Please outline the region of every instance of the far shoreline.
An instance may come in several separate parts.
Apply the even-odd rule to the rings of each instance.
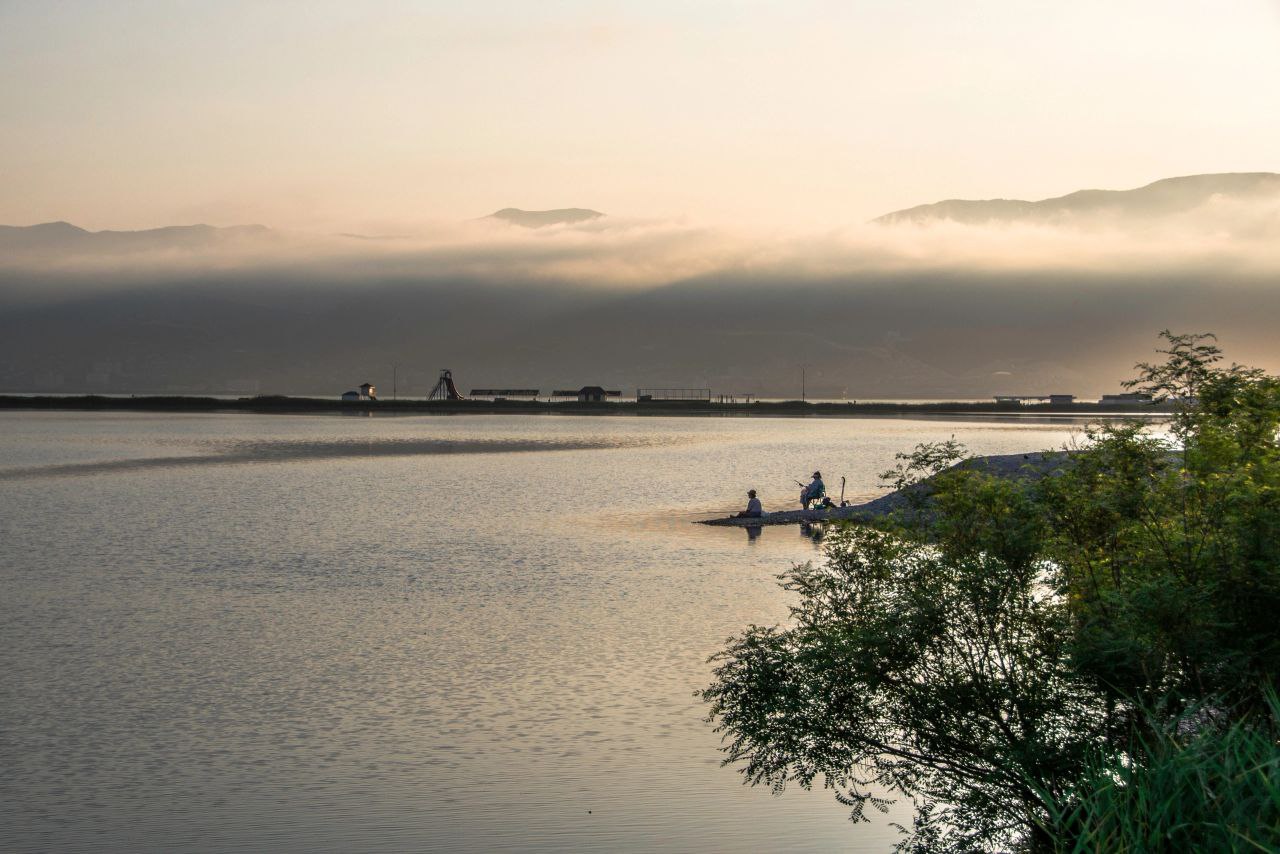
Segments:
[[[604,402],[504,400],[435,401],[420,399],[346,401],[313,397],[259,396],[230,399],[182,395],[153,395],[121,396],[89,395],[69,396],[0,394],[0,411],[113,411],[198,413],[235,412],[266,414],[437,414],[441,415],[556,414],[613,416],[754,417],[809,417],[832,418],[904,415],[928,416],[1069,417],[1107,418],[1166,417],[1174,411],[1170,404],[1108,406],[1090,402],[1058,403],[958,402],[823,402],[785,401],[722,402],[692,401],[612,401]]]

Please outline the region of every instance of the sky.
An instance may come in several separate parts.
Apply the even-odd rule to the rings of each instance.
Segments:
[[[1219,333],[1230,358],[1274,370],[1280,363],[1280,196],[1263,175],[1264,194],[1219,190],[1171,213],[1154,206],[1008,222],[867,224],[887,212],[949,198],[1048,198],[1087,188],[1128,189],[1178,175],[1280,171],[1280,0],[1149,2],[715,0],[390,2],[23,2],[0,0],[0,226],[65,220],[91,230],[262,223],[270,229],[89,236],[64,229],[0,230],[0,390],[326,393],[366,379],[385,385],[394,364],[428,385],[445,364],[477,387],[692,386],[768,396],[789,395],[803,363],[815,394],[839,397],[981,397],[1001,393],[1115,392],[1135,361],[1151,357],[1158,330]],[[504,208],[588,207],[609,215],[590,223],[530,230],[478,218]],[[359,316],[376,334],[336,335]]]
[[[1130,188],[1167,176],[1207,172],[1276,171],[1280,140],[1280,2],[971,0],[728,2],[675,0],[554,2],[72,2],[0,0],[0,224],[20,225],[63,219],[91,229],[133,229],[185,223],[262,223],[283,229],[385,233],[482,216],[499,208],[591,207],[619,217],[774,228],[841,228],[899,208],[946,198],[1044,198],[1087,187]]]

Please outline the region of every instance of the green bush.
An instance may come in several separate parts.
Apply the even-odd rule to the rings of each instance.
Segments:
[[[1056,467],[1025,477],[998,476],[977,465],[951,466],[964,452],[953,443],[919,447],[885,476],[913,499],[901,514],[876,526],[850,527],[831,538],[824,565],[795,567],[780,578],[797,599],[787,627],[751,627],[716,658],[716,680],[703,694],[726,741],[727,762],[738,765],[751,784],[830,786],[858,820],[885,803],[872,793],[890,791],[912,798],[918,808],[915,828],[901,848],[912,851],[1177,850],[1182,840],[1212,848],[1227,838],[1210,831],[1214,814],[1240,845],[1274,845],[1274,696],[1280,660],[1280,380],[1253,369],[1215,366],[1221,355],[1210,337],[1166,334],[1165,362],[1141,366],[1137,387],[1179,402],[1167,441],[1137,422],[1097,426]],[[1203,710],[1193,737],[1171,735],[1187,727],[1187,709]]]

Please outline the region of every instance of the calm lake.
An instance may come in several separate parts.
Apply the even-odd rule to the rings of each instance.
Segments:
[[[876,475],[917,442],[956,438],[978,454],[1058,448],[1080,428],[1075,421],[474,416],[368,417],[4,412],[0,422],[0,850],[439,851],[886,851],[898,837],[887,821],[854,825],[829,792],[790,789],[781,796],[743,786],[736,771],[724,767],[697,691],[711,678],[707,657],[748,624],[785,621],[787,600],[774,577],[792,563],[821,559],[820,546],[793,526],[767,528],[752,540],[745,530],[694,525],[690,520],[740,509],[754,486],[768,510],[795,508],[798,480],[821,468],[830,491],[858,501],[879,495]]]

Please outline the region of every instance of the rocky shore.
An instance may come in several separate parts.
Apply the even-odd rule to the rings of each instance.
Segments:
[[[927,505],[928,495],[930,479],[914,486],[899,490],[865,503],[842,508],[778,511],[756,518],[723,517],[699,521],[699,524],[739,527],[837,521],[869,521],[898,511],[909,510],[917,506],[922,496]],[[972,457],[957,464],[946,471],[961,469],[977,469],[996,476],[1037,479],[1060,469],[1069,459],[1068,453],[1064,451]]]

